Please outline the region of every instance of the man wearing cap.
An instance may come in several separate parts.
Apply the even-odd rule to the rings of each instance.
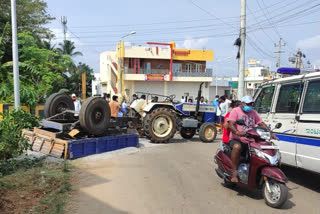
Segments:
[[[237,171],[239,164],[240,157],[241,151],[245,148],[245,144],[240,141],[240,137],[245,135],[245,131],[258,125],[263,127],[269,130],[267,126],[263,121],[259,115],[253,108],[253,100],[251,96],[244,96],[241,100],[241,104],[236,108],[232,110],[228,119],[229,128],[231,132],[230,133],[230,140],[229,144],[232,149],[231,156],[232,164],[232,168],[233,172],[231,181],[235,183],[239,182],[238,178]],[[236,121],[240,119],[244,120],[246,126],[243,126],[236,124]],[[278,140],[278,138],[272,134],[272,138]]]
[[[74,108],[76,112],[80,112],[81,106],[81,105],[80,101],[76,99],[76,95],[74,92],[72,95],[72,99],[74,103]],[[80,115],[78,114],[74,114],[74,116],[78,117]]]

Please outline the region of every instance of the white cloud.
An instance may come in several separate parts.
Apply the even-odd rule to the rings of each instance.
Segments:
[[[178,45],[177,44],[178,49],[180,47],[188,49],[205,49],[208,43],[209,39],[207,38],[194,39],[192,38],[186,38],[183,43],[184,44]]]
[[[306,49],[313,49],[320,48],[320,35],[316,35],[318,36],[315,36],[301,40],[298,41],[296,46],[299,48]]]

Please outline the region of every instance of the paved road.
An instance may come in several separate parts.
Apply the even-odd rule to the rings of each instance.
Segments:
[[[96,213],[121,214],[129,213],[144,214],[176,214],[246,213],[320,213],[320,176],[315,174],[287,167],[283,168],[290,180],[289,185],[289,200],[282,209],[278,210],[267,207],[259,192],[251,191],[237,187],[233,189],[228,189],[221,185],[221,179],[217,177],[213,169],[215,165],[212,160],[219,143],[205,144],[194,139],[188,142],[182,139],[176,139],[173,143],[142,149],[135,153],[122,155],[103,160],[83,160],[73,161],[76,169],[75,184],[75,192],[71,204],[70,213],[92,214]]]

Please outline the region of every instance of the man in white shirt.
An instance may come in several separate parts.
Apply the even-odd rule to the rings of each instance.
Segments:
[[[81,106],[81,104],[79,100],[77,100],[76,96],[73,92],[72,97],[72,99],[74,103],[74,108],[76,112],[80,112]],[[80,115],[77,113],[75,114],[73,115],[77,117]]]

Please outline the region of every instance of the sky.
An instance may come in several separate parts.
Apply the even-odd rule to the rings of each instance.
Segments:
[[[62,25],[60,21],[61,16],[67,16],[67,39],[74,41],[77,49],[85,55],[74,60],[87,63],[95,72],[99,72],[99,56],[101,52],[115,50],[116,44],[122,36],[131,31],[136,31],[136,34],[125,38],[126,44],[137,45],[146,45],[146,42],[164,42],[175,41],[178,48],[205,49],[214,51],[214,61],[207,63],[207,67],[214,69],[218,76],[234,76],[238,75],[237,47],[233,45],[240,32],[240,0],[230,0],[226,1],[216,0],[120,0],[114,1],[96,0],[45,0],[48,4],[48,13],[57,18],[48,26],[56,35],[55,44],[63,40]],[[320,68],[320,0],[248,0],[246,6],[246,14],[247,34],[245,56],[246,62],[250,59],[260,60],[263,65],[276,69],[277,56],[275,44],[282,38],[281,57],[281,67],[294,66],[287,61],[299,48],[306,55],[305,62],[310,61],[310,66]]]

